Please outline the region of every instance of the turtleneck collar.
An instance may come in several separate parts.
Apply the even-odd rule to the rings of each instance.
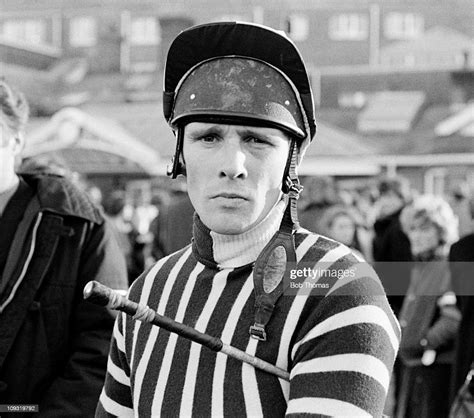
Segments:
[[[237,268],[252,263],[256,260],[260,253],[273,236],[278,231],[281,222],[286,204],[283,199],[276,204],[265,218],[258,224],[251,229],[241,234],[233,235],[220,234],[212,231],[203,224],[197,214],[194,215],[193,234],[193,253],[200,262],[210,267],[222,269],[227,268]]]

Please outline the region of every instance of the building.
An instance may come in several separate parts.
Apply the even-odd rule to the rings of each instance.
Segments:
[[[228,3],[217,0],[84,0],[80,2],[72,0],[0,0],[0,40],[3,46],[20,46],[45,55],[40,65],[45,65],[50,57],[84,56],[90,59],[92,72],[131,72],[154,71],[161,68],[170,40],[181,30],[191,25],[213,20],[242,20],[265,24],[287,31],[300,48],[309,65],[315,68],[346,66],[377,66],[386,64],[386,48],[394,43],[415,41],[437,26],[457,31],[468,39],[474,37],[474,12],[470,0],[423,0],[409,1],[387,0],[234,0]],[[440,55],[432,65],[443,66],[452,64],[452,54],[447,54],[445,59]],[[399,57],[401,65],[413,66],[413,58],[408,50],[406,57]],[[460,65],[464,58],[462,53],[454,57],[456,65]]]

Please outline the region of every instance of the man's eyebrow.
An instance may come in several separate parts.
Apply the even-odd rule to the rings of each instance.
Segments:
[[[272,135],[264,132],[260,130],[253,129],[252,127],[246,127],[238,130],[239,135],[244,136],[254,136],[261,139],[266,139],[270,140],[272,139]]]
[[[217,125],[212,125],[214,126],[204,127],[197,127],[189,131],[189,135],[193,137],[197,137],[206,135],[211,134],[222,134],[223,132],[223,128]]]
[[[244,136],[254,136],[258,139],[266,141],[270,143],[275,144],[280,141],[280,136],[273,131],[263,130],[259,129],[255,129],[252,127],[245,127],[241,130],[239,130],[239,135]],[[284,137],[288,142],[291,139],[286,135]]]

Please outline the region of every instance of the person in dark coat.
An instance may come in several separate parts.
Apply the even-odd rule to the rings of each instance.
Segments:
[[[415,262],[411,275],[410,285],[401,310],[399,318],[402,331],[402,338],[399,355],[402,361],[400,392],[396,417],[408,417],[424,418],[447,417],[449,409],[449,383],[454,353],[454,341],[457,333],[461,315],[456,306],[456,299],[446,261],[450,245],[458,238],[458,221],[449,204],[440,197],[425,195],[416,198],[412,204],[405,207],[400,216],[401,224],[411,243],[411,248]]]
[[[39,406],[39,416],[52,417],[85,417],[93,415],[105,376],[108,350],[115,316],[106,309],[83,301],[82,291],[87,281],[96,280],[116,289],[126,289],[126,270],[124,260],[101,213],[81,191],[68,179],[54,173],[40,174],[15,173],[15,161],[21,153],[24,140],[23,131],[28,118],[28,106],[23,96],[4,82],[0,82],[0,234],[0,404],[31,404]]]
[[[410,186],[407,179],[400,177],[383,177],[379,181],[378,185],[379,197],[375,204],[376,220],[374,224],[374,235],[372,247],[376,270],[383,283],[389,299],[390,304],[394,312],[398,316],[408,284],[410,271],[408,262],[412,261],[412,255],[410,249],[410,242],[401,227],[399,219],[401,211],[411,200]]]
[[[453,398],[463,383],[474,360],[474,272],[473,264],[474,260],[474,233],[470,233],[451,246],[449,257],[454,290],[457,295],[458,305],[461,312],[462,318],[456,341],[456,352],[454,360],[451,396]],[[470,203],[472,220],[474,220],[474,197]]]

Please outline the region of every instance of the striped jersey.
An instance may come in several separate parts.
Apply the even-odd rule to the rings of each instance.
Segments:
[[[381,416],[400,337],[399,326],[391,310],[380,282],[371,268],[354,269],[361,261],[346,247],[336,242],[301,229],[294,234],[297,260],[295,271],[301,266],[312,266],[313,271],[326,271],[319,277],[298,277],[301,287],[286,291],[278,300],[267,328],[267,342],[250,337],[249,328],[254,322],[255,304],[253,269],[258,254],[278,228],[281,213],[264,221],[256,230],[231,238],[212,233],[196,217],[193,244],[161,260],[134,282],[129,294],[130,299],[150,307],[159,313],[213,336],[218,337],[224,342],[290,372],[289,382],[152,325],[136,321],[123,313],[118,316],[115,324],[105,383],[95,416],[266,416],[270,417],[310,414],[322,416]],[[356,273],[343,276],[329,273],[351,271],[352,267]],[[304,287],[305,282],[312,283],[311,287]]]

